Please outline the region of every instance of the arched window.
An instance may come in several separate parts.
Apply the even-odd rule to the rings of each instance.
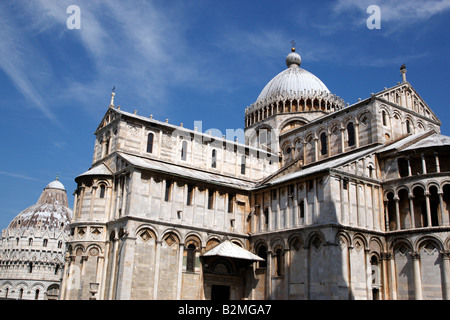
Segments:
[[[147,151],[148,153],[152,153],[153,151],[153,147],[154,135],[153,133],[149,133],[148,135],[147,144]]]
[[[242,155],[241,160],[241,174],[244,175],[245,175],[246,171],[246,156],[244,155]]]
[[[186,258],[186,271],[194,272],[195,268],[195,255],[196,249],[195,245],[191,243],[192,244],[189,244],[186,250],[187,254]]]
[[[385,111],[382,111],[382,120],[383,126],[387,126],[387,115]]]
[[[22,287],[19,291],[19,299],[22,299],[23,297],[23,293],[24,291]]]
[[[216,162],[217,158],[216,160],[217,156],[216,158],[217,153],[215,149],[213,149],[212,152],[211,166],[212,168],[216,168],[217,163]]]
[[[43,247],[47,247],[48,241],[48,239],[43,239]]]
[[[257,253],[258,256],[264,259],[264,261],[259,261],[258,263],[258,267],[261,268],[265,268],[267,264],[266,265],[267,255],[267,247],[266,249],[265,245],[261,244],[258,248]]]
[[[39,300],[39,293],[40,293],[39,289],[36,289],[35,294],[35,300]]]
[[[101,186],[100,184],[99,193],[99,198],[103,199],[104,197],[105,199],[106,187],[103,183]]]
[[[406,120],[406,128],[407,134],[410,134],[411,132],[411,125],[409,120]]]
[[[275,276],[282,276],[284,275],[283,268],[284,268],[283,253],[281,248],[278,248],[275,253],[275,264],[274,262],[275,270]]]
[[[33,267],[32,261],[31,263],[30,261],[28,267],[29,265],[29,273],[32,273]]]
[[[354,125],[351,121],[347,126],[348,142],[348,146],[354,146],[355,144],[355,134]]]
[[[322,133],[320,136],[321,148],[321,155],[327,155],[328,151],[327,141],[327,137],[326,133]]]
[[[187,141],[183,141],[182,143],[181,154],[181,160],[185,161],[187,157]]]
[[[62,248],[62,241],[60,241],[62,240],[58,241],[58,248]]]
[[[299,208],[300,212],[299,212],[301,220],[302,218],[303,220],[305,213],[305,205],[303,200],[301,200],[299,204]]]
[[[33,243],[33,239],[31,238],[30,237],[28,242],[29,246],[31,246]]]

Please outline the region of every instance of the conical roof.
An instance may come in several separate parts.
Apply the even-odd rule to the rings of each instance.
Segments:
[[[68,203],[66,191],[62,183],[56,180],[46,186],[40,196],[37,203],[27,208],[17,215],[11,222],[8,227],[8,229],[17,228],[23,229],[22,228],[59,229],[67,229],[71,219],[72,213],[71,209],[68,207]]]

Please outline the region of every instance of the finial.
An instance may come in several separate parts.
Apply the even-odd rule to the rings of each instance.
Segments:
[[[111,97],[110,107],[114,107],[114,103],[115,91],[115,86],[113,86]]]
[[[59,179],[59,172],[56,176],[56,179],[54,180],[58,181]]]
[[[291,51],[286,58],[286,63],[287,67],[292,67],[290,66],[296,67],[294,66],[298,67],[300,66],[302,61],[300,56],[299,54],[294,51],[296,51],[295,46],[296,45],[293,39],[291,42],[292,46]]]
[[[403,82],[406,82],[406,75],[407,69],[406,71],[406,66],[404,63],[400,68],[400,74],[401,72]]]

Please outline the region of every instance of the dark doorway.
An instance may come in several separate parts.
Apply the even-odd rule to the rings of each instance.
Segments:
[[[230,286],[214,285],[212,285],[211,296],[211,300],[230,300]]]

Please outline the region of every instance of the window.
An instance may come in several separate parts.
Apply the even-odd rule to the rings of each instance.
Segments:
[[[264,217],[264,226],[266,226],[267,228],[268,224],[269,212],[268,208],[266,208],[263,213]]]
[[[233,206],[235,198],[235,194],[229,194],[228,197],[228,213],[233,213]]]
[[[213,209],[214,195],[214,191],[212,190],[208,190],[208,209]]]
[[[411,128],[410,121],[408,120],[406,120],[406,130],[409,135],[411,132]]]
[[[352,122],[350,122],[347,126],[348,142],[348,146],[354,146],[355,144],[355,133],[354,126]]]
[[[186,258],[186,271],[194,272],[195,268],[195,254],[196,248],[194,244],[189,244],[186,250],[187,254]]]
[[[283,276],[284,273],[283,270],[284,265],[283,260],[283,254],[281,248],[280,248],[276,250],[275,261],[275,276]]]
[[[28,244],[30,247],[33,243],[33,239],[31,238],[29,238]]]
[[[29,273],[32,273],[33,267],[32,261],[31,263],[30,261],[28,267],[29,265]]]
[[[44,239],[43,242],[43,247],[47,247],[48,241],[48,239]]]
[[[187,203],[186,201],[187,206],[191,206],[192,205],[193,191],[193,185],[188,185],[187,190]]]
[[[62,241],[60,241],[62,240],[58,241],[58,246],[56,247],[61,248],[62,248]]]
[[[383,126],[387,126],[387,115],[385,111],[382,111],[382,120]]]
[[[215,149],[213,149],[212,152],[211,166],[212,168],[216,168],[216,157],[217,153]]]
[[[244,175],[245,175],[246,171],[246,157],[244,154],[241,158],[241,174]]]
[[[187,157],[187,141],[183,141],[182,143],[181,156],[181,160],[185,161]]]
[[[99,194],[99,198],[103,199],[104,197],[105,199],[106,187],[106,186],[102,184],[101,186],[100,184]]]
[[[35,294],[35,300],[39,300],[39,293],[40,293],[39,289],[36,289]]]
[[[167,202],[170,200],[170,195],[171,191],[172,181],[168,180],[166,180],[165,193],[164,197],[164,201]]]
[[[266,266],[267,254],[267,250],[265,246],[264,245],[260,245],[258,248],[257,253],[258,256],[264,259],[264,261],[259,261],[258,263],[258,267],[261,268],[265,268]]]
[[[148,135],[147,144],[147,153],[152,153],[153,151],[153,145],[154,135],[153,133],[149,133]]]
[[[328,151],[327,142],[327,137],[326,133],[322,133],[320,136],[321,148],[321,155],[327,155]]]
[[[304,218],[305,212],[305,204],[303,200],[301,200],[299,204],[300,214],[300,218]]]

